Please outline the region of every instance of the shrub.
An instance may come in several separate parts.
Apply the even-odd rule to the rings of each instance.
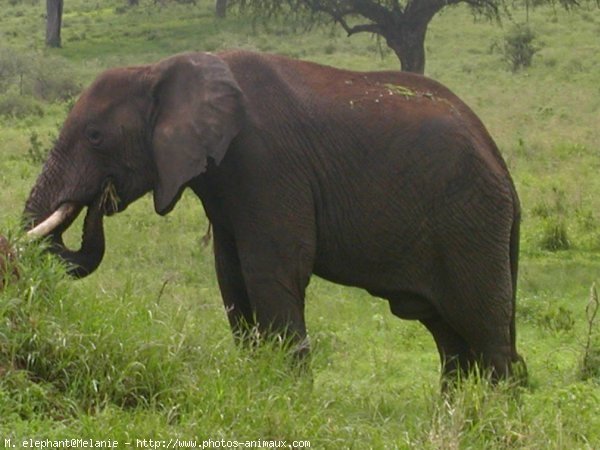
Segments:
[[[504,37],[503,50],[504,57],[510,68],[514,73],[531,65],[534,55],[539,49],[534,46],[535,34],[531,28],[527,25],[521,24],[516,24],[510,29]]]
[[[50,150],[50,146],[46,145],[41,141],[39,136],[37,132],[33,131],[30,133],[29,140],[30,144],[27,153],[28,160],[35,165],[39,165],[45,162],[47,158],[48,154]],[[48,135],[49,140],[54,144],[56,141],[57,137],[50,132]]]
[[[575,321],[572,312],[561,306],[549,308],[539,319],[539,324],[543,327],[556,332],[568,332],[572,331],[575,325]]]
[[[586,353],[581,365],[580,373],[580,377],[582,380],[595,379],[600,380],[600,348],[595,346],[589,348]]]
[[[61,262],[44,252],[40,243],[21,241],[18,263],[23,275],[0,291],[0,394],[5,396],[4,403],[13,406],[22,403],[22,407],[16,410],[20,418],[27,419],[39,413],[53,417],[68,417],[78,410],[92,410],[112,404],[122,407],[134,407],[173,401],[178,397],[182,378],[187,376],[187,360],[191,354],[198,356],[198,341],[192,342],[187,331],[182,328],[186,319],[179,309],[170,314],[155,303],[143,301],[139,304],[132,301],[133,293],[127,288],[116,296],[106,298],[102,294],[92,293],[82,295],[74,291],[75,287],[65,279],[65,273]],[[0,402],[0,417],[5,412]],[[14,246],[15,242],[9,237],[10,244]]]
[[[580,378],[584,380],[592,378],[596,378],[600,379],[600,348],[597,344],[596,319],[600,304],[595,284],[591,286],[589,302],[586,307],[587,331],[586,342],[580,368]]]
[[[550,192],[544,190],[538,195],[539,199],[532,207],[530,211],[532,216],[539,219],[535,222],[539,224],[536,241],[540,249],[550,251],[569,250],[572,246],[572,242],[569,236],[567,222],[571,223],[574,208],[565,191],[558,187],[552,186]]]
[[[567,333],[573,332],[576,324],[576,320],[572,311],[559,304],[560,300],[556,298],[551,299],[547,299],[543,297],[535,296],[522,299],[519,304],[519,315],[520,319],[533,325],[539,329],[544,329],[554,334]]]
[[[11,92],[0,96],[0,115],[10,117],[23,118],[27,116],[44,116],[44,111],[41,105],[34,98],[20,95]]]
[[[568,250],[571,246],[571,242],[569,238],[566,225],[563,219],[555,216],[551,216],[544,220],[542,227],[540,240],[539,244],[542,250],[553,251]]]
[[[11,48],[0,48],[0,93],[4,93],[8,91],[13,87],[22,95],[26,89],[25,85],[33,72],[32,56],[24,52],[19,52]]]
[[[46,101],[68,100],[80,92],[81,86],[68,62],[62,58],[45,56],[36,52],[19,51],[13,48],[0,48],[0,93],[18,92],[20,96],[32,97]]]
[[[81,85],[73,75],[73,71],[65,62],[62,58],[42,58],[38,60],[38,65],[35,70],[33,76],[31,90],[32,94],[36,97],[50,102],[59,100],[66,101],[77,95],[81,90]]]

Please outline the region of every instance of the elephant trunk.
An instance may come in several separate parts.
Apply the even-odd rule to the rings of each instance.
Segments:
[[[35,201],[28,201],[25,213],[28,222],[36,226],[30,226],[27,235],[36,238],[50,237],[50,251],[60,257],[67,265],[67,270],[70,275],[77,278],[82,278],[92,273],[100,264],[104,255],[105,247],[105,240],[103,226],[104,204],[102,195],[88,206],[83,228],[82,244],[80,250],[72,251],[65,246],[62,235],[65,231],[77,217],[82,208],[72,203],[63,203],[50,215],[38,212],[30,207]]]
[[[82,278],[90,274],[97,269],[103,258],[105,250],[105,240],[103,226],[103,214],[100,208],[89,206],[86,215],[84,222],[82,241],[80,250],[76,251],[69,250],[65,245],[63,241],[61,232],[56,232],[52,234],[52,244],[51,251],[55,252],[67,265],[68,273],[76,278]]]

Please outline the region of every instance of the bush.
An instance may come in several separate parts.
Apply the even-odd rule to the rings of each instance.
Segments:
[[[6,412],[1,405],[7,405],[23,419],[27,420],[37,414],[65,418],[80,410],[91,410],[112,404],[122,407],[133,407],[172,401],[178,397],[182,378],[186,376],[189,367],[186,363],[191,353],[198,357],[198,342],[192,342],[189,336],[193,335],[182,328],[186,319],[179,309],[171,313],[151,302],[132,303],[133,293],[126,287],[122,293],[108,298],[93,292],[82,296],[67,279],[61,262],[45,252],[39,243],[22,241],[17,261],[23,275],[17,280],[8,284],[0,294],[0,408],[0,417]],[[15,238],[8,238],[12,247],[16,246]]]
[[[598,344],[598,334],[596,330],[596,320],[598,312],[600,308],[600,302],[595,284],[593,284],[590,290],[590,296],[589,301],[586,307],[587,331],[586,342],[580,368],[580,378],[584,380],[595,378],[600,379],[600,347]]]
[[[559,305],[558,307],[551,307],[539,317],[539,324],[546,329],[556,332],[568,332],[572,331],[575,325],[575,320],[571,311]]]
[[[525,24],[515,24],[504,37],[503,51],[504,57],[510,68],[514,72],[531,66],[534,55],[539,49],[534,46],[535,34],[529,26]]]
[[[538,235],[538,245],[542,250],[553,251],[566,250],[571,248],[572,244],[568,234],[567,225],[567,218],[569,218],[572,208],[569,204],[566,193],[563,189],[553,186],[549,194],[543,193],[539,201],[532,207],[531,212],[533,216],[540,218],[540,229]]]
[[[540,240],[540,246],[542,250],[553,251],[568,250],[572,246],[568,234],[566,225],[563,219],[553,216],[546,219],[543,223]]]
[[[26,52],[19,52],[11,48],[0,48],[0,93],[4,93],[8,91],[12,88],[16,89],[22,95],[26,89],[25,85],[33,72],[33,65],[31,55]]]
[[[64,101],[71,99],[79,93],[82,87],[78,80],[74,77],[72,68],[61,58],[44,58],[38,59],[38,64],[34,71],[32,78],[31,92],[35,97],[51,102],[59,100]]]
[[[29,140],[30,144],[27,153],[28,160],[35,165],[40,165],[45,162],[48,156],[51,147],[56,143],[57,137],[51,133],[48,134],[48,137],[52,145],[45,145],[40,138],[38,133],[34,131],[30,132]]]
[[[13,48],[0,48],[0,93],[16,92],[22,97],[34,97],[41,100],[52,102],[59,100],[64,101],[73,97],[79,93],[82,86],[73,74],[73,70],[65,59],[57,57],[48,57],[35,52],[19,51]]]
[[[44,115],[44,110],[38,101],[31,97],[20,95],[12,92],[0,96],[0,115],[10,117],[23,118],[27,116],[38,116],[40,117]]]
[[[585,359],[582,361],[579,374],[581,379],[584,380],[593,379],[600,380],[600,348],[595,346],[588,349],[585,355]]]

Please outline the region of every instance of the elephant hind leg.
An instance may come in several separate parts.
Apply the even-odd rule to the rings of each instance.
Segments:
[[[391,311],[396,316],[405,319],[419,320],[428,330],[432,334],[440,356],[442,372],[442,380],[444,388],[455,378],[466,375],[475,362],[473,350],[462,336],[442,317],[425,297],[413,293],[403,292],[401,294],[391,295],[385,295],[389,302]]]
[[[526,383],[527,379],[527,369],[523,359],[516,353],[511,345],[507,343],[501,344],[476,349],[478,359],[485,369],[489,370],[493,381],[496,382],[502,379],[507,379],[511,378],[520,383]]]
[[[433,336],[437,346],[441,361],[442,369],[442,384],[444,389],[458,378],[467,376],[476,367],[489,371],[492,381],[496,382],[500,379],[506,379],[513,375],[513,368],[522,361],[519,356],[513,356],[510,347],[506,345],[489,345],[484,347],[478,342],[469,342],[448,323],[440,315],[421,321]]]
[[[430,318],[420,320],[432,335],[435,341],[440,357],[442,369],[443,385],[444,387],[450,382],[457,377],[466,376],[475,363],[475,356],[472,349],[464,338],[458,333],[438,314]]]
[[[509,294],[503,295],[494,292],[490,289],[489,299],[485,301],[466,301],[461,303],[462,308],[446,312],[445,318],[453,328],[459,331],[469,345],[474,355],[474,362],[491,376],[493,382],[513,376],[513,363],[517,362],[518,356],[514,348],[514,340],[511,334],[514,328],[512,324],[513,317],[510,298]]]

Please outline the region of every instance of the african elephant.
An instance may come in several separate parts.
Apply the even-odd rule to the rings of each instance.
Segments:
[[[513,362],[520,361],[515,345],[515,312],[520,208],[516,190],[498,148],[476,115],[448,89],[424,76],[395,72],[352,72],[279,56],[240,51],[217,53],[184,53],[145,66],[111,69],[101,74],[76,102],[25,205],[29,234],[51,237],[53,251],[66,261],[73,276],[83,277],[96,270],[104,254],[103,216],[115,214],[148,191],[153,193],[155,211],[163,216],[172,210],[186,187],[199,197],[214,228],[214,254],[219,285],[233,334],[240,339],[250,327],[261,333],[287,337],[301,354],[307,352],[304,307],[305,291],[312,273],[334,282],[361,288],[388,301],[393,315],[421,321],[434,337],[446,375],[480,363],[497,377],[511,375]],[[80,251],[66,249],[61,236],[83,208],[87,208]]]

